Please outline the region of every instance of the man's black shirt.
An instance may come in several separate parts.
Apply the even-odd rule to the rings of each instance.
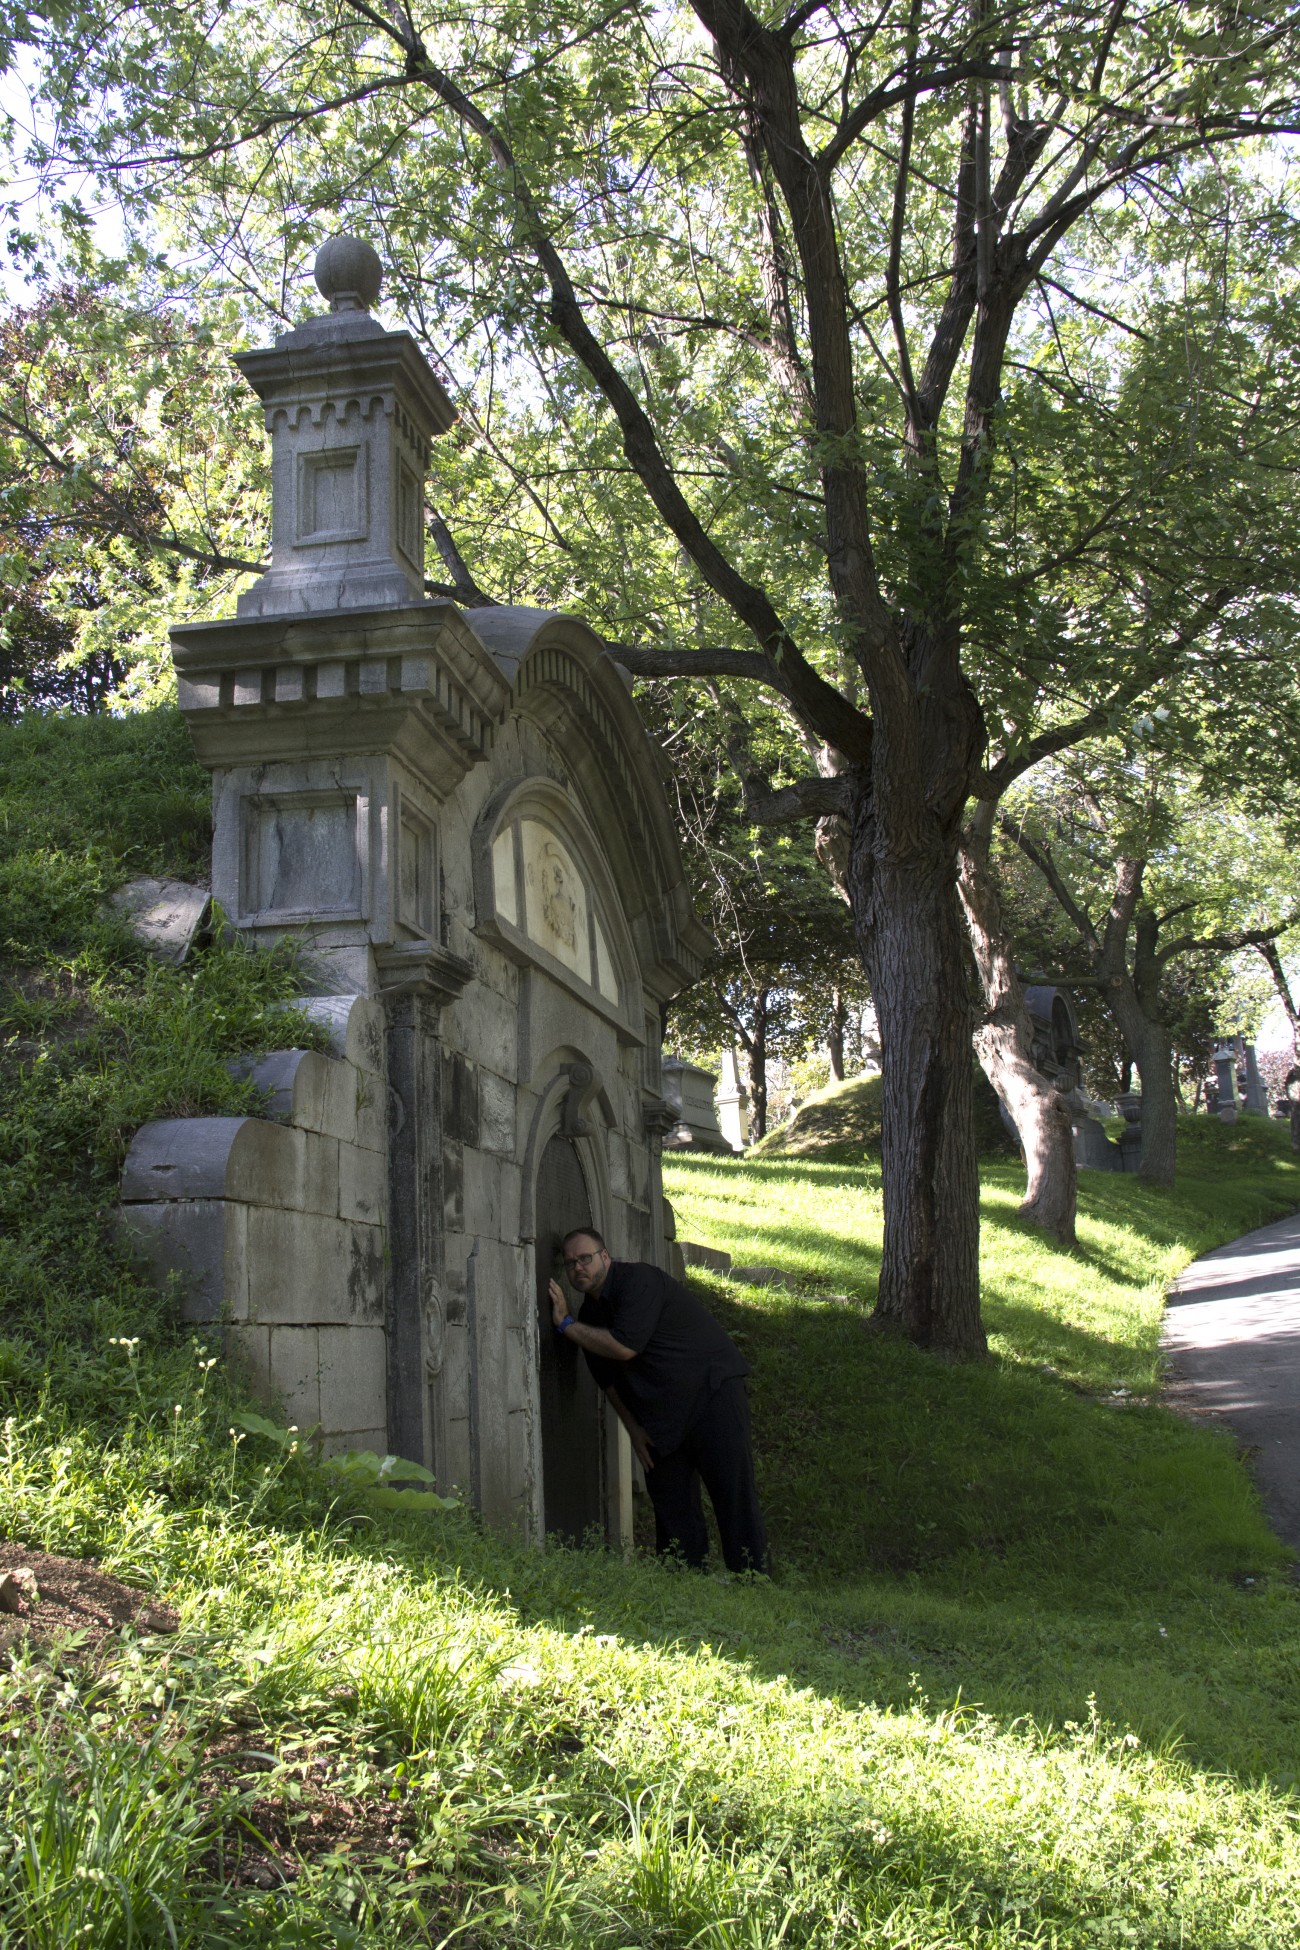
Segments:
[[[749,1374],[749,1366],[724,1330],[681,1284],[652,1264],[612,1262],[599,1295],[587,1295],[578,1317],[584,1325],[604,1328],[637,1355],[634,1360],[622,1362],[583,1351],[599,1387],[614,1386],[660,1453],[667,1454],[679,1446],[698,1408],[724,1381]]]

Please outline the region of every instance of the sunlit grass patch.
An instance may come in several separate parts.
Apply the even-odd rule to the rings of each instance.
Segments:
[[[187,972],[155,975],[83,894],[113,871],[185,867],[200,816],[166,722],[145,731],[42,732],[0,778],[9,844],[87,860],[43,909],[35,875],[12,1033],[31,1039],[0,1100],[0,1533],[104,1566],[175,1608],[178,1633],[28,1650],[0,1685],[0,1950],[93,1940],[97,1950],[327,1950],[778,1950],[1083,1950],[1127,1944],[1197,1950],[1288,1950],[1300,1937],[1300,1626],[1296,1594],[1233,1450],[1149,1405],[1160,1291],[1180,1259],[1294,1198],[1300,1175],[1269,1132],[1193,1131],[1186,1188],[1171,1198],[1125,1180],[1084,1180],[1078,1251],[1049,1249],[1014,1216],[1022,1180],[1011,1166],[984,1169],[985,1284],[994,1358],[954,1368],[866,1330],[880,1253],[879,1169],[859,1162],[673,1160],[668,1171],[682,1232],[795,1273],[795,1291],[699,1282],[750,1357],[759,1467],[778,1571],[770,1583],[693,1576],[598,1551],[535,1551],[456,1510],[398,1517],[247,1415],[233,1378],[118,1257],[105,1219],[129,1128],[162,1105],[245,1107],[220,1056],[281,1028],[292,968],[219,951]],[[36,805],[42,738],[68,771],[57,807]],[[110,834],[111,793],[121,789],[137,831]]]

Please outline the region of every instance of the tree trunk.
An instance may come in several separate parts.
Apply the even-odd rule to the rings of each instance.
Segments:
[[[1159,919],[1153,908],[1140,905],[1135,913],[1133,972],[1133,992],[1142,1020],[1141,1034],[1133,1047],[1142,1081],[1142,1153],[1139,1175],[1153,1183],[1173,1188],[1176,1169],[1178,1095],[1175,1089],[1173,1039],[1161,1016],[1160,1000],[1163,965],[1158,951]]]
[[[1014,1123],[1025,1157],[1028,1187],[1018,1212],[1058,1243],[1070,1247],[1076,1243],[1077,1181],[1073,1128],[1063,1098],[1032,1063],[1032,1027],[1022,985],[1016,973],[989,858],[995,806],[990,800],[978,804],[963,836],[959,889],[983,992],[984,1010],[973,1040],[982,1067]]]
[[[1168,1187],[1175,1184],[1177,1145],[1177,1101],[1174,1087],[1171,1037],[1162,1022],[1149,1020],[1136,1059],[1142,1082],[1142,1156],[1139,1175],[1149,1182]]]
[[[766,1067],[767,1013],[767,991],[762,989],[755,994],[751,1031],[748,1048],[751,1090],[751,1111],[754,1141],[760,1141],[767,1133],[767,1090]]]
[[[833,1082],[840,1083],[844,1081],[845,1071],[844,1047],[845,1043],[846,1005],[842,990],[836,988],[833,993],[832,1009],[827,1043],[830,1077]]]
[[[904,1331],[916,1344],[957,1357],[981,1356],[987,1349],[979,1311],[979,1216],[977,1164],[972,1129],[972,1024],[965,943],[955,887],[955,849],[944,858],[941,840],[928,858],[872,855],[875,826],[866,800],[857,807],[850,861],[850,885],[855,922],[879,1022],[883,1061],[882,1160],[884,1234],[875,1323]]]
[[[1267,966],[1273,979],[1276,992],[1287,1016],[1292,1035],[1295,1062],[1300,1065],[1300,1012],[1292,995],[1276,940],[1257,945],[1259,953]]]
[[[1131,976],[1126,972],[1108,977],[1102,991],[1122,1033],[1140,1078],[1142,1103],[1142,1155],[1139,1175],[1149,1182],[1171,1188],[1175,1181],[1177,1141],[1177,1102],[1173,1084],[1172,1039],[1164,1023],[1141,1008]]]

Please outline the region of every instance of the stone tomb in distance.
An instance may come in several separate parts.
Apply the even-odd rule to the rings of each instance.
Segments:
[[[495,1521],[537,1537],[629,1534],[631,1461],[627,1440],[573,1350],[552,1335],[544,1294],[564,1230],[590,1221],[621,1255],[667,1264],[659,1145],[677,1119],[661,1098],[661,1009],[696,973],[709,939],[690,909],[657,754],[634,709],[626,678],[594,633],[574,618],[521,608],[462,609],[424,597],[422,496],[430,439],[452,422],[452,407],[412,339],[373,320],[379,265],[367,247],[336,238],[317,261],[330,312],[237,361],[262,399],[272,443],[273,563],[228,619],[174,631],[181,707],[214,785],[213,895],[236,930],[257,943],[300,937],[319,992],[306,1005],[330,1036],[330,1053],[279,1050],[258,1066],[263,1116],[156,1121],[136,1134],[123,1176],[124,1218],[158,1278],[179,1271],[190,1318],[219,1325],[261,1394],[330,1447],[384,1448],[424,1463]]]

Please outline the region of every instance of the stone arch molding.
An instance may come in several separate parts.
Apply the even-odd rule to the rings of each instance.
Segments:
[[[541,1157],[547,1143],[556,1135],[572,1138],[579,1154],[592,1196],[594,1221],[603,1231],[609,1228],[614,1203],[606,1145],[598,1140],[597,1132],[606,1137],[617,1124],[616,1113],[600,1073],[577,1049],[563,1048],[553,1052],[541,1069],[546,1081],[538,1086],[521,1149],[520,1223],[519,1236],[522,1243],[531,1243],[537,1235],[536,1188]]]
[[[668,762],[648,738],[631,695],[631,678],[601,638],[582,620],[564,613],[517,606],[472,611],[466,619],[510,687],[509,711],[535,722],[553,746],[563,777],[553,782],[584,836],[589,859],[599,861],[610,892],[616,883],[623,897],[618,908],[627,928],[625,968],[640,964],[640,979],[657,999],[667,999],[695,978],[713,942],[691,908],[666,788]]]
[[[611,1021],[624,1037],[642,1041],[639,963],[620,897],[602,848],[570,796],[554,779],[534,777],[502,787],[486,804],[472,835],[476,930],[519,964],[536,963]]]

